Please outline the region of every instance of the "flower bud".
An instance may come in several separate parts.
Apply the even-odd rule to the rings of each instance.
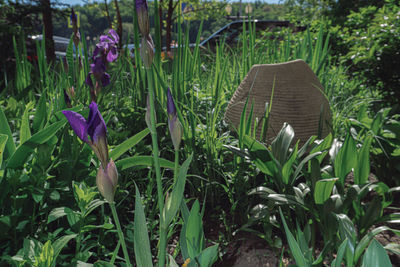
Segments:
[[[182,138],[183,130],[182,124],[180,122],[177,116],[177,113],[175,105],[170,88],[168,88],[167,93],[167,105],[168,119],[168,123],[172,141],[174,146],[174,149],[178,151],[180,144]]]
[[[139,29],[142,35],[145,36],[149,35],[150,31],[149,24],[148,7],[147,2],[146,0],[136,0],[136,9],[138,20]]]
[[[174,146],[174,149],[177,150],[179,149],[180,143],[182,139],[183,129],[182,125],[176,116],[171,120],[169,120],[169,128],[171,136],[172,141]]]
[[[104,170],[102,166],[100,166],[97,174],[96,181],[97,186],[99,191],[104,198],[109,202],[112,203],[114,200],[114,196],[116,187],[118,183],[118,173],[115,164],[112,159],[111,159],[107,166],[105,170]]]
[[[74,86],[72,86],[68,88],[67,91],[67,92],[71,99],[74,99],[76,95],[75,96],[75,91]]]
[[[140,51],[140,55],[144,65],[146,69],[150,68],[153,61],[154,55],[154,46],[153,41],[150,35],[145,36],[147,37],[142,38],[141,43]]]
[[[64,100],[68,108],[71,108],[72,107],[71,102],[71,100],[69,96],[66,91],[65,89],[64,91]]]
[[[151,111],[149,95],[147,95],[147,100],[145,119],[147,127],[151,130]],[[155,114],[155,123],[157,123],[156,119],[157,117]]]

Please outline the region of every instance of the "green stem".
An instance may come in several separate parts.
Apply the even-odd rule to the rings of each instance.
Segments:
[[[179,150],[175,150],[175,158],[174,173],[174,184],[176,184],[178,175],[179,161]]]
[[[109,203],[111,208],[114,219],[116,225],[120,243],[121,243],[122,248],[126,263],[128,267],[132,266],[129,259],[129,255],[127,249],[124,237],[120,224],[116,209],[114,203]]]
[[[164,224],[163,215],[162,217],[164,207],[163,192],[161,177],[160,165],[159,160],[159,155],[158,140],[157,136],[156,127],[154,97],[154,79],[153,70],[151,69],[147,69],[149,89],[150,114],[151,129],[150,130],[152,139],[153,151],[153,156],[156,174],[156,178],[158,198],[159,209],[160,215],[160,238],[159,253],[158,258],[160,267],[165,267],[166,245],[166,230]]]

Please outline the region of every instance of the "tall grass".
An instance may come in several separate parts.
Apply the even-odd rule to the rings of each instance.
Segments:
[[[320,79],[333,112],[333,127],[336,133],[344,133],[345,119],[356,114],[357,107],[370,96],[362,96],[363,90],[358,90],[359,82],[347,80],[346,70],[340,67],[333,67],[329,52],[329,34],[321,30],[315,34],[308,30],[302,33],[285,33],[282,40],[258,37],[254,23],[243,23],[243,30],[237,46],[231,46],[223,41],[211,52],[199,47],[202,26],[200,26],[194,48],[189,47],[189,23],[185,33],[178,26],[177,39],[178,47],[173,50],[173,60],[163,60],[160,55],[161,51],[160,36],[155,34],[156,54],[151,73],[144,70],[137,49],[132,59],[126,50],[116,63],[110,63],[111,85],[103,89],[98,102],[103,108],[105,120],[110,127],[109,145],[113,149],[128,137],[143,131],[146,127],[144,121],[147,91],[149,84],[155,88],[155,109],[158,123],[167,121],[166,106],[166,90],[170,87],[175,101],[178,117],[183,126],[183,149],[179,151],[181,159],[193,158],[187,182],[190,186],[190,197],[200,197],[218,204],[228,201],[232,213],[240,213],[238,218],[231,214],[226,215],[226,226],[234,228],[245,220],[250,208],[247,192],[256,185],[256,170],[245,158],[233,156],[227,148],[236,146],[244,150],[243,138],[251,132],[251,116],[243,116],[239,133],[234,133],[223,121],[223,116],[229,101],[238,86],[254,64],[268,64],[300,59],[306,61]],[[14,49],[16,60],[15,92],[8,92],[10,98],[18,98],[23,105],[17,104],[15,109],[7,108],[7,100],[1,98],[0,105],[5,106],[6,118],[18,118],[23,114],[22,119],[9,119],[13,134],[1,125],[2,133],[6,132],[7,138],[18,140],[21,144],[50,125],[60,126],[60,111],[66,108],[63,92],[73,86],[76,92],[75,109],[79,110],[90,101],[89,87],[84,82],[89,70],[89,56],[93,48],[87,47],[83,32],[82,41],[74,52],[72,38],[67,51],[66,64],[61,61],[51,65],[47,64],[44,51],[44,42],[37,44],[38,61],[33,65],[27,61],[23,40],[19,46],[14,38]],[[64,196],[63,189],[68,189],[73,178],[93,186],[93,170],[70,174],[75,166],[91,166],[88,149],[72,140],[66,129],[60,131],[58,139],[54,135],[29,151],[33,154],[26,158],[26,173],[15,170],[4,172],[4,164],[0,166],[0,179],[5,172],[6,179],[0,181],[6,185],[1,192],[12,200],[15,208],[22,202],[17,188],[25,186],[33,190],[33,185],[46,192],[43,196],[51,204],[58,197],[45,190],[55,188]],[[150,141],[143,137],[143,142],[137,142],[137,146],[128,149],[122,158],[127,160],[116,165],[121,169],[119,203],[134,200],[130,193],[137,184],[143,197],[136,193],[136,199],[142,199],[145,205],[141,218],[147,217],[152,244],[157,238],[156,229],[158,214],[153,196],[155,192],[155,181],[148,178],[153,176],[152,160],[143,155],[151,154]],[[160,137],[160,150],[163,192],[171,188],[170,169],[174,153],[164,124],[159,124],[157,130]],[[33,206],[35,215],[29,218],[32,222],[30,230],[25,225],[19,226],[27,236],[35,234],[35,219],[46,214],[43,210],[49,210],[47,203],[39,200]],[[39,145],[44,149],[56,163],[44,171],[35,165],[39,161]],[[105,222],[104,229],[99,229],[98,243],[104,242],[108,230]],[[135,26],[134,37],[135,47],[139,47],[136,12],[133,12]],[[29,184],[30,171],[42,179],[41,183]],[[122,223],[130,221],[130,207],[122,207],[126,215]],[[23,238],[15,239],[12,250],[22,247]],[[168,238],[172,236],[179,222],[174,220]],[[98,257],[110,249],[106,246],[98,248]],[[14,229],[13,235],[17,236],[17,225],[10,222]],[[93,198],[93,193],[88,189],[81,189]],[[146,161],[145,167],[133,161]],[[156,32],[160,21],[155,18]],[[1,137],[0,149],[5,137]],[[104,217],[104,209],[98,213]],[[26,219],[22,214],[14,216]],[[129,161],[126,168],[120,167]],[[53,174],[60,176],[53,180]],[[6,121],[4,114],[0,119]],[[67,160],[72,155],[75,159]],[[179,25],[182,19],[178,16]]]

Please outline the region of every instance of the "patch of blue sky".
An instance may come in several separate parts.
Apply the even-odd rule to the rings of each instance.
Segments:
[[[74,5],[82,5],[86,2],[93,2],[93,0],[62,0],[58,2],[60,2],[65,4]],[[276,4],[280,2],[284,2],[281,0],[260,0],[260,2],[272,4]],[[242,0],[242,2],[254,2],[257,0]],[[237,0],[230,0],[227,2],[240,2]],[[97,2],[99,2],[98,0]]]

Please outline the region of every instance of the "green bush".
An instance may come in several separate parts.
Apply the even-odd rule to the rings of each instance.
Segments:
[[[394,103],[400,97],[400,76],[398,70],[400,66],[400,55],[399,51],[400,45],[400,5],[394,1],[388,0],[380,9],[375,6],[370,6],[361,8],[356,12],[351,12],[343,26],[336,26],[339,36],[338,45],[337,49],[344,54],[341,59],[347,65],[351,65],[349,73],[354,77],[357,76],[365,80],[365,86],[374,87],[382,91],[387,100]]]

